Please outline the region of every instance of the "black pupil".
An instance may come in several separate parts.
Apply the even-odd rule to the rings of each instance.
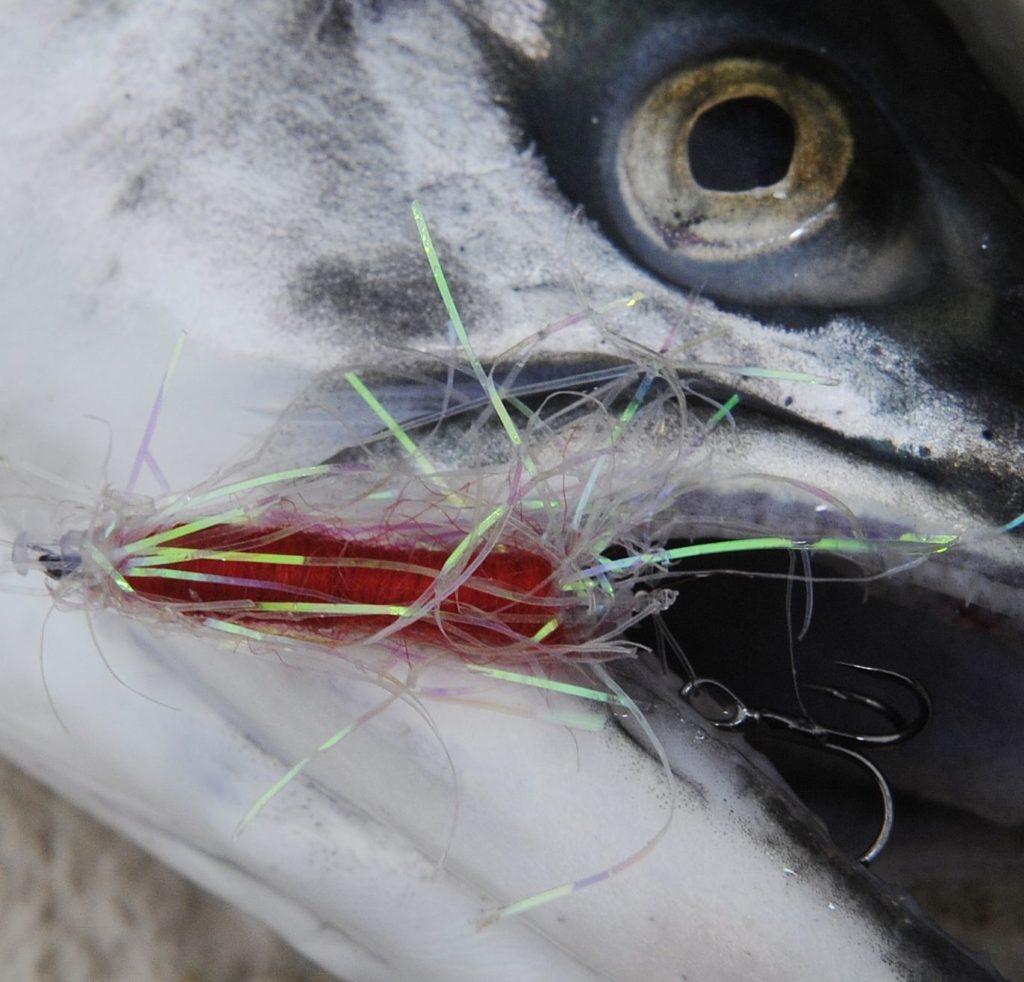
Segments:
[[[775,184],[786,175],[792,159],[795,143],[794,124],[789,114],[775,102],[762,97],[742,97],[721,102],[705,111],[693,124],[688,143],[688,152],[691,171],[697,184],[706,190],[726,192],[742,192]]]

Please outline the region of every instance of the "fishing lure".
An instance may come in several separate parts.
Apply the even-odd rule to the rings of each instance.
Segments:
[[[584,319],[577,315],[538,333],[489,370],[479,361],[451,294],[420,208],[413,206],[421,240],[469,375],[479,387],[480,401],[423,421],[419,428],[399,422],[357,372],[346,373],[347,384],[379,424],[386,439],[353,444],[323,463],[209,482],[189,492],[153,501],[134,492],[144,466],[159,474],[149,447],[175,357],[160,390],[125,493],[106,492],[84,528],[65,533],[56,543],[23,532],[13,545],[14,566],[23,573],[38,567],[53,581],[57,601],[105,606],[165,624],[181,624],[276,648],[314,646],[351,659],[371,649],[406,663],[456,656],[470,671],[518,685],[534,685],[625,708],[647,729],[640,711],[601,664],[636,652],[625,630],[673,603],[676,593],[659,586],[681,561],[720,554],[775,550],[869,558],[900,567],[947,551],[959,541],[955,535],[866,536],[854,527],[848,536],[764,536],[673,544],[679,538],[676,505],[689,492],[708,485],[706,451],[721,423],[731,420],[738,396],[719,404],[691,392],[668,344],[660,351],[647,350],[598,323],[602,338],[621,350],[626,367],[546,386],[540,402],[517,380],[546,338]],[[611,868],[508,906],[501,914],[517,913],[615,874],[643,858],[663,834],[667,825],[640,850]],[[457,417],[463,420],[458,465],[441,465],[447,453],[428,430],[443,419],[449,434]],[[307,757],[264,794],[241,823],[242,828],[309,762]],[[834,500],[810,486],[788,482],[811,500]],[[350,725],[317,749],[325,750],[353,730]],[[630,296],[606,309],[632,307],[639,298]]]

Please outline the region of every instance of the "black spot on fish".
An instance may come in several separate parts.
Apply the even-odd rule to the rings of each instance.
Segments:
[[[288,41],[301,46],[315,44],[330,48],[344,48],[351,42],[353,29],[351,5],[345,0],[303,0],[296,7],[293,23],[286,33]]]
[[[383,324],[391,341],[446,337],[447,316],[435,285],[429,276],[424,276],[422,253],[398,251],[375,257],[364,263],[354,263],[342,256],[324,256],[301,268],[290,289],[292,302],[304,316],[322,324],[343,329],[345,333],[378,338]],[[466,321],[479,323],[481,312],[474,303],[469,280],[449,251],[445,263],[445,273],[462,316]]]
[[[139,172],[130,178],[125,185],[114,204],[114,213],[136,211],[145,198],[149,179],[145,172]]]

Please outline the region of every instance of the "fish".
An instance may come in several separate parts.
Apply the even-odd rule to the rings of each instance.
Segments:
[[[870,584],[870,605],[817,582],[800,679],[830,684],[831,662],[862,659],[919,678],[936,705],[923,734],[875,757],[901,798],[892,850],[869,873],[833,841],[757,750],[694,714],[655,657],[608,665],[650,730],[558,694],[493,680],[473,697],[381,706],[381,687],[327,652],[275,653],[94,608],[49,614],[53,599],[10,571],[4,578],[0,748],[6,758],[173,868],[266,923],[323,968],[345,979],[985,979],[998,972],[937,928],[903,892],[913,876],[976,884],[980,853],[999,871],[1005,898],[1019,882],[1021,705],[1022,539],[1006,528],[1020,512],[1022,241],[1018,67],[1003,45],[1020,32],[1020,5],[935,9],[879,0],[850,14],[814,1],[662,4],[234,2],[18,2],[7,4],[0,62],[2,260],[7,377],[0,393],[4,541],[74,527],[70,503],[126,486],[151,403],[181,331],[188,337],[153,436],[149,494],[195,488],[257,448],[313,466],[338,449],[333,431],[309,423],[310,406],[348,425],[370,416],[343,379],[362,367],[386,405],[411,417],[429,407],[422,382],[451,351],[447,321],[408,210],[419,199],[479,359],[489,365],[545,326],[641,291],[645,299],[615,316],[615,331],[646,352],[680,336],[691,389],[709,400],[739,394],[734,427],[714,447],[714,481],[690,497],[671,536],[687,540],[724,527],[786,537],[855,523],[870,536],[955,535],[956,548]],[[729,681],[747,699],[776,697],[750,680],[750,664],[788,665],[785,600],[764,599],[772,581],[754,578],[746,595],[719,576],[682,582],[666,623],[706,674],[731,652],[745,659]],[[600,334],[559,331],[531,368],[577,377],[611,363]],[[355,719],[366,722],[279,792],[237,836],[238,822],[286,770]],[[719,148],[751,112],[766,151],[754,176]],[[614,877],[506,917],[505,908],[612,867],[652,843],[650,853]],[[431,663],[435,694],[466,687],[462,664]],[[813,809],[856,812],[829,771]]]

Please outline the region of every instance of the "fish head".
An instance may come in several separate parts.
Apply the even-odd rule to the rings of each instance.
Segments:
[[[712,565],[680,570],[669,630],[704,676],[724,679],[753,706],[781,698],[759,671],[844,686],[839,660],[875,663],[920,678],[936,704],[925,734],[876,758],[909,803],[932,803],[892,864],[894,878],[949,866],[950,842],[969,836],[1007,866],[1024,816],[1020,774],[1024,553],[1007,526],[1020,513],[1022,234],[1020,77],[1011,42],[1024,28],[1019,3],[931,6],[880,0],[844,12],[810,0],[625,5],[578,3],[90,3],[9,4],[3,49],[2,243],[8,376],[0,393],[5,539],[80,529],[108,493],[123,494],[140,462],[139,494],[189,493],[239,461],[311,467],[374,436],[381,422],[345,381],[356,368],[400,419],[438,409],[437,367],[462,359],[409,210],[419,200],[478,361],[514,365],[525,339],[543,339],[522,370],[535,393],[665,355],[696,406],[740,401],[697,474],[660,514],[667,543],[746,536],[955,537],[955,547],[909,568],[879,550],[845,588],[822,582],[851,571],[842,558],[815,558],[811,570],[727,564],[755,578],[701,577]],[[45,621],[50,595],[3,594],[5,669],[0,725],[5,755],[172,865],[265,920],[331,970],[350,978],[850,978],[989,977],[831,840],[753,749],[694,715],[662,668],[630,660],[607,671],[625,700],[610,711],[571,694],[469,676],[462,661],[437,658],[417,683],[328,652],[276,648],[134,618],[99,602]],[[432,445],[455,468],[465,463],[464,428],[444,418]],[[849,805],[830,770],[807,791],[817,810]],[[289,767],[315,754],[307,773],[264,802],[262,795]],[[154,416],[147,416],[181,332],[185,349]],[[235,835],[254,802],[265,807]]]

